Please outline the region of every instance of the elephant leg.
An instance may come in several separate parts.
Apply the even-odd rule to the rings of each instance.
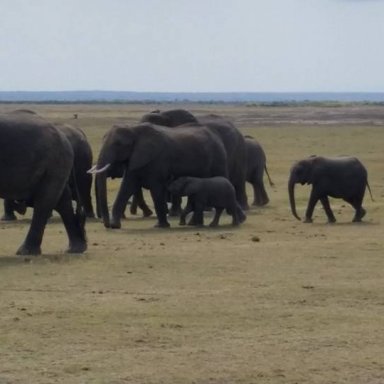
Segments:
[[[253,195],[254,197],[252,205],[255,206],[260,206],[261,204],[259,191],[257,186],[255,182],[251,182],[251,183],[253,190]]]
[[[85,231],[85,223],[86,213],[81,211],[74,213],[70,196],[70,190],[66,187],[63,192],[61,196],[55,209],[60,215],[62,219],[68,236],[69,242],[69,246],[66,252],[69,253],[83,253],[87,249],[87,245]]]
[[[197,200],[194,204],[194,218],[193,225],[198,226],[204,226],[204,212],[205,204],[198,201]]]
[[[260,174],[255,171],[250,180],[248,181],[252,184],[254,195],[254,199],[252,205],[257,206],[262,206],[268,204],[269,200],[269,198],[265,189],[264,183],[263,180],[263,174]]]
[[[263,182],[262,180],[257,182],[256,189],[258,196],[258,204],[256,205],[263,206],[269,203],[269,198],[265,189],[265,187]]]
[[[132,201],[130,207],[130,212],[132,215],[136,215],[137,213],[138,203],[136,195],[133,195]]]
[[[93,218],[96,216],[95,215],[92,203],[91,195],[92,177],[91,175],[86,175],[91,177],[86,177],[85,179],[80,181],[78,184],[79,193],[81,200],[82,205],[84,209],[87,218]]]
[[[336,221],[336,219],[330,206],[329,200],[327,196],[324,197],[320,199],[328,219],[328,222],[331,223],[335,223]]]
[[[236,199],[243,210],[249,210],[248,200],[247,197],[245,184],[245,180],[242,181],[235,184],[237,185],[234,184],[234,186],[236,193]]]
[[[315,188],[312,188],[312,189],[309,200],[305,216],[305,218],[304,222],[307,223],[312,223],[313,220],[312,219],[314,209],[316,204],[319,199],[318,193],[316,192]]]
[[[217,227],[219,222],[220,217],[224,209],[225,208],[219,207],[215,207],[215,213],[214,217],[212,221],[209,225],[211,227]]]
[[[236,213],[239,223],[242,223],[247,220],[245,219],[247,218],[246,215],[239,204],[236,202],[235,201],[236,205]]]
[[[145,217],[150,217],[153,213],[151,209],[149,208],[144,199],[143,192],[142,188],[138,188],[137,192],[134,194],[132,203],[131,208],[131,214],[132,212],[132,208],[134,201],[136,204],[136,208],[137,206],[142,210],[144,218]]]
[[[194,209],[193,205],[192,200],[189,196],[187,203],[187,204],[184,210],[182,210],[180,217],[179,225],[186,225],[186,217],[191,211],[192,213]]]
[[[166,189],[163,185],[159,184],[151,187],[150,191],[154,204],[158,222],[155,226],[161,228],[167,228],[171,226],[167,220],[167,210],[168,212],[167,203],[167,193]]]
[[[1,221],[14,221],[18,219],[14,213],[14,200],[4,199],[4,214],[1,218]]]
[[[354,198],[356,199],[345,200],[350,203],[355,210],[355,214],[353,220],[351,221],[356,222],[361,222],[366,213],[366,211],[362,206],[362,198]]]
[[[169,212],[169,216],[174,217],[176,217],[180,215],[182,210],[181,208],[181,204],[182,200],[181,196],[179,196],[171,195],[171,204],[172,202],[171,208]]]
[[[57,187],[54,185],[49,185],[43,181],[41,190],[36,193],[36,197],[33,202],[34,207],[30,227],[26,237],[23,243],[19,248],[16,254],[19,255],[37,255],[41,254],[41,245],[44,232],[47,222],[52,213],[52,211],[57,202],[56,193]],[[70,201],[71,203],[71,193],[68,191]]]
[[[115,229],[121,228],[121,219],[123,215],[129,199],[137,190],[137,182],[125,172],[117,195],[114,203],[112,209],[112,214],[110,226]]]

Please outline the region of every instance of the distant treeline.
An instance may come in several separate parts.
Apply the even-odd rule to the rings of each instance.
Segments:
[[[384,93],[334,93],[290,93],[228,92],[220,93],[210,92],[182,93],[166,92],[136,92],[104,91],[39,91],[35,92],[29,91],[16,91],[12,92],[0,91],[0,103],[29,103],[62,104],[74,103],[83,104],[103,104],[107,103],[116,104],[127,104],[140,103],[144,104],[163,103],[210,103],[214,104],[223,103],[231,103],[246,104],[252,106],[285,106],[312,105],[337,106],[354,103],[372,105],[384,105]]]

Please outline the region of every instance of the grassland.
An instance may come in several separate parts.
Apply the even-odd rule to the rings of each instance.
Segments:
[[[312,107],[274,108],[221,105],[186,105],[188,109],[197,114],[212,112],[230,117],[244,133],[251,134],[261,142],[267,154],[269,170],[276,186],[267,188],[271,201],[266,208],[252,208],[243,226],[235,229],[230,226],[230,218],[224,217],[220,229],[178,227],[176,220],[171,219],[172,229],[164,230],[154,229],[155,218],[128,217],[121,230],[106,230],[98,220],[87,222],[89,248],[85,255],[63,255],[67,240],[64,229],[59,219],[55,217],[47,227],[42,246],[44,254],[27,262],[13,255],[26,234],[29,216],[12,223],[0,223],[0,383],[66,383],[113,384],[128,383],[165,384],[273,384],[341,384],[384,384],[384,171],[384,111],[382,107],[357,107],[330,108]],[[287,198],[287,180],[290,167],[294,161],[311,154],[333,155],[354,154],[367,166],[374,202],[367,196],[364,204],[367,211],[365,223],[351,224],[353,210],[339,199],[330,201],[337,219],[337,224],[327,225],[324,212],[317,206],[313,224],[300,223],[291,216]],[[54,121],[68,122],[79,126],[86,132],[97,156],[102,136],[115,121],[134,123],[142,114],[160,106],[156,105],[23,105]],[[299,214],[303,215],[309,192],[308,187],[297,186],[296,191]],[[109,182],[111,196],[117,191],[118,181]],[[2,105],[0,112],[19,107],[14,105]]]

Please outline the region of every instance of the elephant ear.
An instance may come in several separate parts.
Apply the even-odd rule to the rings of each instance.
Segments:
[[[316,171],[317,165],[319,161],[319,160],[318,156],[314,155],[313,155],[302,161],[303,169],[302,168],[303,176],[303,177],[307,185],[313,184],[314,180],[314,174]]]
[[[166,139],[163,133],[158,131],[156,128],[149,124],[143,124],[134,128],[136,131],[136,139],[134,145],[132,154],[130,158],[128,170],[130,171],[134,171],[141,168],[145,166],[149,163],[156,160],[166,148]]]
[[[186,181],[183,188],[183,195],[186,196],[190,196],[196,194],[199,190],[200,183],[194,179],[186,178]]]

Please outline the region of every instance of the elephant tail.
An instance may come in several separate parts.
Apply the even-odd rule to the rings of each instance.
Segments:
[[[371,199],[374,203],[375,200],[373,198],[370,186],[368,182],[368,181],[367,179],[366,185],[368,189]]]
[[[273,181],[272,181],[270,176],[268,172],[266,164],[265,164],[264,168],[269,181],[270,186],[273,187],[274,185]]]

